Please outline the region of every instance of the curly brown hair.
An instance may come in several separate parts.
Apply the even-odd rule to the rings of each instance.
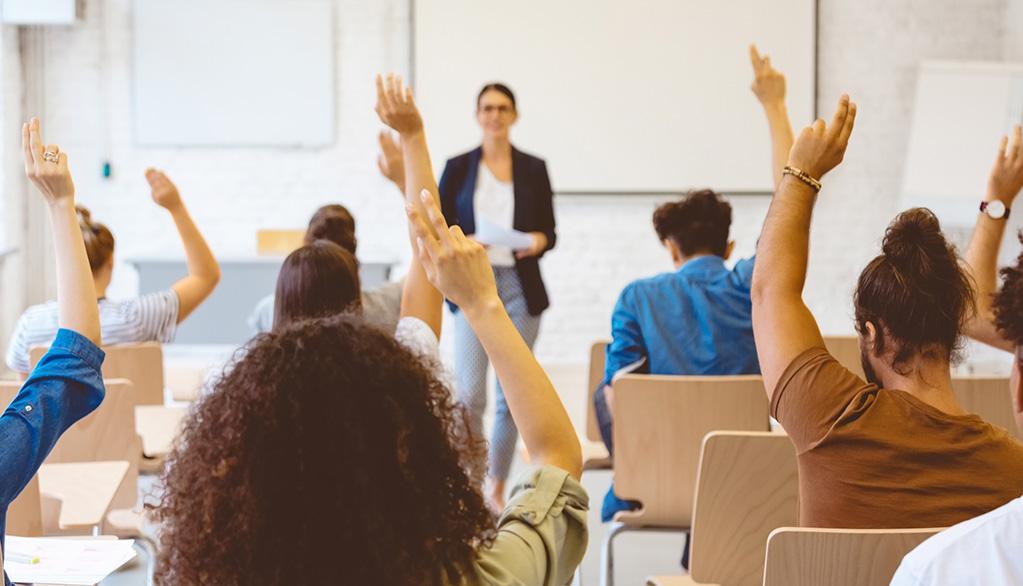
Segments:
[[[660,205],[654,212],[652,221],[660,241],[671,239],[685,256],[708,252],[722,257],[726,254],[732,214],[731,206],[720,194],[708,189],[688,192],[681,200]]]
[[[164,493],[154,508],[154,519],[162,523],[156,575],[159,584],[188,585],[308,584],[419,585],[462,581],[480,549],[493,543],[495,522],[465,470],[484,453],[484,444],[469,431],[468,418],[430,367],[396,341],[348,314],[297,323],[254,339],[191,412],[162,476]]]
[[[1016,266],[1008,266],[1001,269],[1002,285],[999,291],[993,296],[992,303],[995,324],[998,330],[1009,340],[1018,346],[1023,346],[1023,253],[1017,259]],[[1019,235],[1019,240],[1023,243],[1023,231]]]

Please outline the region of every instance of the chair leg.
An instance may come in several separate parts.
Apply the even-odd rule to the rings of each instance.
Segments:
[[[600,581],[600,586],[614,586],[613,542],[614,538],[619,534],[627,530],[628,526],[623,523],[617,522],[612,522],[608,526],[604,539],[602,547],[602,561]]]

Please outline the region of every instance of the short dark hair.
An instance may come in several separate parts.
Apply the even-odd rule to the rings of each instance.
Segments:
[[[355,232],[355,219],[345,206],[338,204],[331,204],[320,207],[311,218],[304,239],[306,245],[322,239],[331,241],[352,253],[356,255],[357,245],[357,240]]]
[[[511,101],[513,109],[517,108],[515,96],[511,89],[505,84],[498,82],[492,82],[485,85],[478,94],[477,101],[477,107],[478,109],[481,101],[484,94],[489,91],[496,91],[506,96]]]
[[[358,261],[352,253],[328,240],[319,240],[293,251],[284,261],[278,276],[274,305],[274,316],[273,329],[277,329],[299,320],[327,316],[353,309],[361,308],[361,296]]]
[[[658,207],[653,214],[653,222],[656,233],[662,242],[669,239],[677,245],[683,254],[687,256],[699,253],[709,252],[722,257],[726,254],[732,215],[731,206],[720,194],[708,189],[688,192],[680,201],[665,203]]]
[[[992,305],[996,326],[1002,335],[1017,346],[1023,346],[1023,253],[1020,253],[1015,266],[1008,266],[1001,269],[1002,285],[1000,290],[993,296]],[[1023,231],[1019,236],[1021,242],[1023,242]]]
[[[927,208],[913,208],[898,215],[887,228],[882,245],[882,254],[870,261],[860,275],[854,297],[856,329],[862,335],[866,333],[866,323],[873,323],[877,331],[874,354],[880,356],[886,354],[885,335],[895,344],[892,367],[902,375],[910,374],[903,365],[918,356],[957,361],[963,328],[972,315],[974,306],[974,290],[971,278],[961,267],[956,249],[944,237],[937,217]]]

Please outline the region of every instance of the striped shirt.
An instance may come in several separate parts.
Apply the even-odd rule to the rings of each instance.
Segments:
[[[179,304],[178,296],[172,289],[121,301],[114,301],[104,298],[99,300],[98,304],[102,338],[104,345],[135,343],[149,341],[172,342],[176,333]],[[58,329],[58,308],[56,300],[30,307],[21,315],[14,330],[6,355],[6,366],[16,372],[26,373],[30,372],[30,349],[35,346],[49,346],[56,336]]]

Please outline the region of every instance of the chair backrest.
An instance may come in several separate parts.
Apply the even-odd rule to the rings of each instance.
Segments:
[[[960,404],[966,411],[976,414],[991,424],[1004,428],[1017,438],[1023,441],[1023,433],[1016,424],[1010,388],[1010,382],[1008,377],[968,376],[970,377],[953,377],[952,381],[953,389]]]
[[[865,378],[862,366],[859,340],[857,336],[824,336],[825,347],[832,356],[841,364],[853,373],[861,378]]]
[[[782,433],[758,432],[714,431],[704,438],[694,503],[690,548],[690,575],[698,583],[728,586],[759,586],[763,583],[764,561],[768,536],[775,528],[798,525],[798,477],[796,451],[790,439]]]
[[[304,245],[305,230],[285,229],[259,229],[256,234],[257,244],[257,253],[263,255],[286,255],[299,248]]]
[[[635,526],[689,527],[702,441],[707,433],[718,430],[769,431],[768,404],[761,377],[753,375],[735,376],[696,376],[624,375],[615,382],[613,413],[614,424],[613,439],[615,448],[614,469],[615,491],[620,498],[641,501],[642,507],[638,510],[618,513],[616,520]]]
[[[136,431],[135,394],[132,383],[125,379],[106,379],[104,383],[106,390],[105,398],[98,408],[66,431],[47,458],[46,463],[65,463],[127,460],[129,467],[120,490],[111,503],[114,508],[134,508],[138,498],[139,459],[142,452],[142,441]]]
[[[593,343],[590,348],[587,394],[586,438],[592,441],[602,441],[594,407],[594,396],[598,385],[603,381],[606,361],[606,349],[610,342],[605,340],[601,340]]]
[[[102,347],[106,355],[102,368],[102,373],[105,379],[127,379],[132,383],[136,397],[136,405],[164,405],[164,365],[161,345],[157,342],[143,342],[139,343],[106,346]],[[30,352],[31,364],[33,369],[48,349],[40,346],[31,348]]]
[[[787,528],[773,530],[768,540],[766,557],[764,586],[872,586],[889,584],[904,556],[925,540],[941,530],[933,528],[911,529],[841,529]]]

